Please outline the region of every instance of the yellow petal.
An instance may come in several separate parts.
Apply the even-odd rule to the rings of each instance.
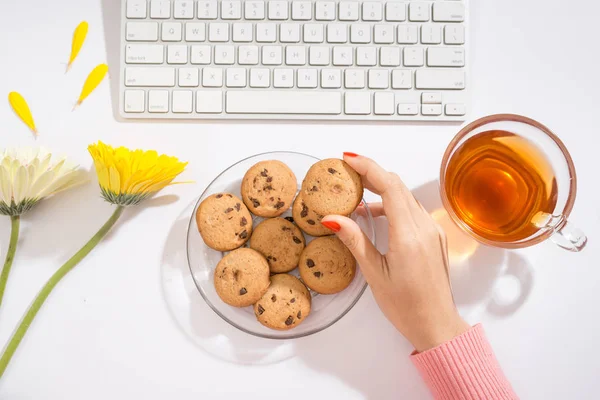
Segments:
[[[82,21],[76,28],[74,32],[70,57],[67,68],[67,72],[76,58],[86,38],[88,30],[88,24],[86,21]]]
[[[77,105],[80,105],[93,91],[101,82],[104,78],[108,71],[108,66],[105,64],[100,64],[96,66],[88,76],[84,84],[80,95],[77,102]]]
[[[37,129],[34,122],[31,112],[27,103],[21,94],[14,92],[10,92],[8,96],[8,100],[14,111],[17,115],[32,131],[37,136]]]

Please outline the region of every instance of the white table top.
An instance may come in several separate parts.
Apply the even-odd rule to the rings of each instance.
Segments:
[[[290,399],[321,398],[368,399],[429,398],[408,358],[412,348],[381,315],[369,290],[346,317],[322,333],[290,343],[266,341],[242,335],[220,319],[205,304],[191,282],[184,256],[184,237],[190,205],[217,173],[243,157],[268,150],[295,150],[321,157],[339,157],[344,150],[370,155],[387,168],[398,172],[426,205],[432,202],[441,155],[459,125],[396,125],[271,123],[167,124],[118,123],[113,116],[110,86],[107,80],[72,114],[71,108],[89,71],[98,63],[108,61],[114,75],[118,68],[119,0],[8,1],[3,5],[0,29],[0,98],[15,89],[27,97],[41,133],[37,143],[67,154],[88,169],[92,164],[85,147],[99,139],[111,144],[155,149],[191,162],[183,177],[197,183],[167,189],[165,205],[153,203],[129,212],[110,236],[56,288],[36,319],[0,383],[0,398],[8,400],[151,399]],[[470,323],[483,322],[503,368],[523,399],[597,398],[600,368],[598,298],[600,279],[600,204],[598,111],[600,86],[596,24],[600,6],[598,2],[568,2],[557,0],[474,0],[471,8],[473,109],[472,118],[499,112],[517,112],[542,121],[563,138],[576,163],[580,187],[572,220],[589,235],[590,243],[583,253],[571,254],[547,243],[522,251],[506,253],[484,250],[466,266],[452,269],[458,303]],[[111,207],[102,201],[95,182],[48,200],[24,217],[21,240],[0,316],[0,342],[4,344],[27,306],[47,278],[97,230],[111,213]],[[2,99],[0,103],[1,147],[34,145],[31,135]],[[73,29],[82,19],[90,22],[89,37],[70,74],[64,75]],[[530,294],[518,307],[501,311],[493,303],[494,296],[510,297],[518,286],[517,276]],[[9,234],[9,218],[0,218],[0,253],[3,261]]]

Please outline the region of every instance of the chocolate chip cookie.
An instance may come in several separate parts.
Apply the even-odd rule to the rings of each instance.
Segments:
[[[242,180],[241,192],[244,202],[252,213],[258,216],[265,217],[273,217],[281,215],[291,206],[294,196],[297,191],[297,183],[295,175],[287,165],[280,161],[272,160],[270,161],[263,161],[256,164],[249,169]]]
[[[214,283],[216,291],[220,298],[226,303],[232,306],[239,307],[246,307],[254,304],[263,296],[269,287],[270,283],[270,274],[268,264],[263,256],[254,250],[246,248],[243,248],[232,251],[220,260],[216,267],[214,275]]]
[[[292,208],[292,215],[295,222],[301,230],[309,235],[317,237],[328,235],[332,235],[334,232],[322,225],[321,222],[323,215],[318,214],[309,208],[303,200],[300,192],[294,202]]]
[[[292,270],[297,267],[300,256],[305,246],[305,240],[303,234],[297,226],[284,218],[273,218],[262,221],[255,229],[250,242],[250,248],[258,251],[266,258],[269,264],[271,272],[276,273],[287,272]]]
[[[245,243],[250,237],[252,233],[252,216],[240,198],[228,193],[218,193],[210,196],[203,200],[196,212],[196,218],[197,226],[202,237],[207,246],[219,251],[228,251],[239,247]]]
[[[329,215],[333,214],[342,215],[349,215],[354,211],[362,199],[363,193],[363,187],[360,175],[341,159],[325,159],[314,164],[309,170],[303,182],[301,191],[302,197],[306,205],[320,215]]]
[[[301,256],[299,266],[300,275],[305,284],[317,293],[326,294],[332,294],[340,292],[350,285],[356,274],[356,262],[352,254],[344,244],[336,236],[329,236],[315,239],[307,245]]]
[[[254,311],[258,321],[263,325],[270,328],[278,330],[285,330],[292,329],[303,321],[310,314],[311,308],[311,296],[305,285],[295,277],[287,274],[278,274],[271,277],[271,284],[265,294],[258,300],[254,306]]]

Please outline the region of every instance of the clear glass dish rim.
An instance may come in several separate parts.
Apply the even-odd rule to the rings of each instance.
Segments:
[[[232,326],[245,333],[261,338],[279,340],[287,340],[296,339],[312,335],[322,331],[330,327],[342,319],[358,302],[362,297],[368,285],[366,281],[356,297],[348,307],[333,320],[327,324],[323,326],[301,334],[291,334],[287,336],[278,336],[253,332],[240,326],[222,314],[212,303],[196,280],[192,268],[189,249],[190,243],[190,230],[193,229],[194,219],[194,213],[199,205],[200,201],[216,181],[229,170],[242,163],[253,158],[274,154],[291,154],[309,157],[317,161],[322,160],[314,156],[305,153],[292,151],[270,151],[268,152],[258,153],[239,160],[222,171],[207,185],[196,201],[189,219],[188,228],[186,234],[186,258],[193,282],[199,292],[207,305],[220,317]],[[367,217],[371,226],[372,242],[376,247],[376,234],[374,221],[367,202],[363,199],[363,203],[367,213]]]

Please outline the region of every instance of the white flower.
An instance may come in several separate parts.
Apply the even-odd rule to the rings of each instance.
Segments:
[[[51,153],[44,149],[21,148],[19,149],[8,149],[0,152],[0,214],[14,216],[19,215],[27,211],[44,198],[84,182],[81,171],[78,166],[71,163],[65,158],[54,158]]]

